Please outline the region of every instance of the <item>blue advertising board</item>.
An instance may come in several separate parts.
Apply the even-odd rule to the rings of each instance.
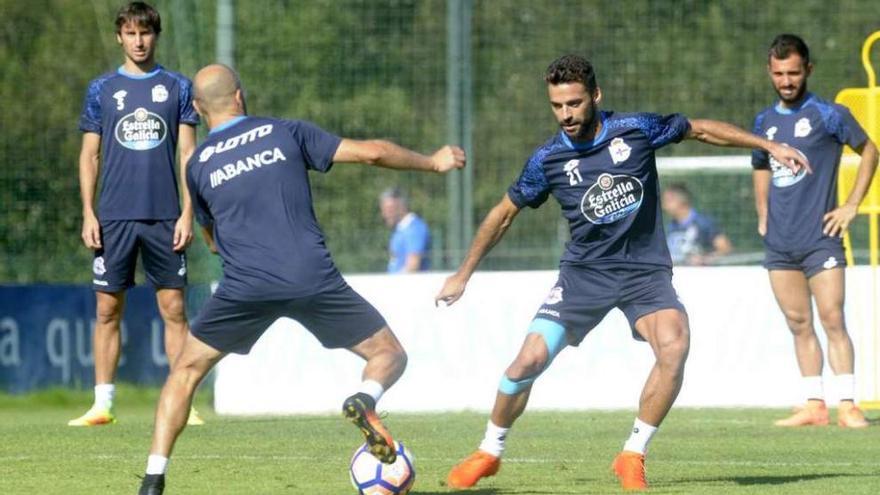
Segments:
[[[94,385],[94,366],[92,338],[95,319],[95,294],[89,285],[17,285],[13,286],[0,286],[0,389],[14,394],[54,386],[85,388]],[[164,326],[156,304],[155,291],[150,287],[138,287],[128,290],[121,331],[122,349],[116,381],[148,385],[157,385],[163,383],[168,371],[168,359],[164,350]],[[188,313],[191,319],[209,291],[208,286],[192,286],[187,289]]]

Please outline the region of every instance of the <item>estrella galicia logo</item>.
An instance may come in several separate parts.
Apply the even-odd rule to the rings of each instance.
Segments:
[[[771,155],[770,154],[769,161],[771,166],[772,176],[772,182],[775,187],[789,187],[801,181],[806,175],[806,170],[802,167],[796,173],[782,164]],[[801,156],[805,158],[802,152],[801,152],[795,148]],[[785,146],[789,146],[787,144],[783,143]]]
[[[598,177],[597,182],[588,189],[581,200],[581,210],[583,214],[592,224],[606,224],[614,222],[637,211],[641,204],[644,194],[643,185],[638,178],[627,175],[613,175],[604,172]]]
[[[126,148],[134,150],[149,150],[157,147],[166,139],[168,132],[167,123],[158,115],[141,107],[120,119],[116,126],[114,134],[117,141]]]

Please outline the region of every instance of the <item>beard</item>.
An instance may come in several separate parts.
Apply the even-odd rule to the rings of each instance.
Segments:
[[[807,91],[806,79],[799,88],[798,87],[793,96],[789,97],[785,97],[778,89],[774,88],[779,96],[780,100],[787,104],[795,103],[801,100]]]

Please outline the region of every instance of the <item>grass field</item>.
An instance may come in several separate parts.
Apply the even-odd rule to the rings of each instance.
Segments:
[[[771,421],[787,411],[773,410],[714,410],[674,409],[652,445],[647,469],[653,493],[736,494],[880,494],[880,425],[858,432],[831,427],[790,430],[771,427]],[[416,458],[417,480],[413,494],[469,493],[478,495],[511,494],[595,494],[620,492],[608,468],[631,426],[633,412],[623,411],[570,413],[527,412],[511,434],[508,451],[500,474],[463,493],[445,488],[444,481],[448,468],[474,448],[481,437],[487,416],[476,413],[418,415],[390,414],[385,420],[395,435],[411,448]],[[121,388],[117,398],[118,424],[106,427],[70,428],[65,422],[87,409],[91,393],[55,391],[24,397],[0,396],[0,494],[135,494],[148,452],[156,390]],[[199,406],[209,424],[187,429],[178,443],[169,469],[167,494],[353,494],[346,475],[349,457],[361,440],[353,427],[335,415],[317,416],[235,418],[213,416],[203,392]]]

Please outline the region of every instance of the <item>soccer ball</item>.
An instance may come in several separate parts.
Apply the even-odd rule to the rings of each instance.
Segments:
[[[360,495],[407,495],[415,482],[415,472],[412,455],[404,445],[395,441],[394,445],[397,455],[396,461],[392,464],[383,464],[370,453],[366,444],[359,447],[355,451],[350,464],[350,477],[352,484]]]

